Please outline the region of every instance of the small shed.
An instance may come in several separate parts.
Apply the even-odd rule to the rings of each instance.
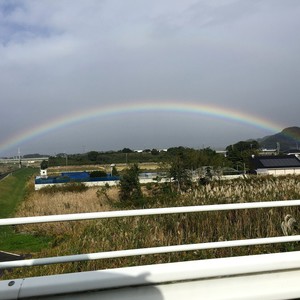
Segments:
[[[300,174],[300,160],[294,155],[277,156],[271,155],[273,156],[255,156],[251,158],[250,163],[250,172],[259,175],[272,175],[276,176],[283,175],[291,175]]]
[[[47,178],[47,169],[41,169],[40,172],[40,177],[45,178]]]

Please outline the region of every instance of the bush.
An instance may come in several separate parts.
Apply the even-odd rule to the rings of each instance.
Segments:
[[[143,197],[139,180],[138,176],[139,174],[139,169],[137,164],[134,164],[133,166],[126,170],[125,171],[122,176],[120,180],[120,189],[119,196],[121,201],[134,201],[143,198]]]
[[[87,186],[82,183],[70,182],[72,183],[68,183],[61,185],[57,186],[59,185],[49,186],[44,188],[40,190],[41,193],[48,194],[53,194],[58,192],[67,193],[67,192],[80,193],[85,191],[89,188]]]
[[[103,177],[107,177],[107,173],[106,172],[101,170],[96,170],[98,171],[94,171],[90,173],[90,177],[93,178]]]

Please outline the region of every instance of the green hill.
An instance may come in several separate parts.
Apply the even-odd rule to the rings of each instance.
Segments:
[[[287,151],[293,149],[298,149],[300,146],[300,128],[298,127],[289,127],[284,129],[279,133],[269,136],[263,138],[259,140],[258,141],[260,145],[261,148],[272,149],[276,149],[278,144],[280,147],[280,151]]]

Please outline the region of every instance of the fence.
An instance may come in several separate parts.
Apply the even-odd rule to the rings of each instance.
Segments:
[[[239,257],[232,257],[189,262],[183,262],[126,268],[60,275],[47,276],[39,278],[29,278],[10,281],[0,281],[0,299],[18,299],[36,296],[46,296],[52,299],[58,299],[58,294],[70,295],[70,299],[75,299],[76,293],[85,293],[89,290],[89,297],[101,297],[109,299],[113,294],[114,299],[137,299],[134,290],[128,287],[135,286],[137,291],[142,291],[143,299],[171,299],[180,299],[180,291],[185,290],[184,298],[195,299],[202,293],[207,300],[209,295],[217,299],[234,299],[233,294],[240,300],[253,294],[254,299],[259,299],[258,288],[259,285],[264,299],[278,299],[276,295],[283,293],[284,297],[296,298],[300,296],[300,289],[296,279],[300,274],[300,251],[286,253],[267,254]],[[155,254],[229,247],[245,246],[292,242],[300,241],[300,235],[251,239],[214,242],[124,250],[64,256],[21,260],[16,261],[0,262],[0,269],[4,269],[91,260]],[[285,201],[275,201],[178,207],[135,210],[114,211],[76,214],[14,218],[0,219],[0,226],[53,222],[72,221],[135,216],[142,216],[202,212],[296,206],[300,206],[300,200],[289,200]],[[218,288],[228,289],[229,295],[222,292],[216,292]],[[278,278],[285,280],[284,287],[278,283]],[[250,283],[251,288],[245,286],[246,279]],[[231,285],[235,287],[235,291],[229,289]],[[265,286],[260,286],[263,278]],[[214,281],[215,287],[211,286]],[[239,289],[235,286],[240,284]],[[121,288],[123,293],[119,294]]]

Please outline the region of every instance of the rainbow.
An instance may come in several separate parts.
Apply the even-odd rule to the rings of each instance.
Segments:
[[[215,105],[191,102],[162,101],[164,102],[149,102],[139,103],[135,102],[123,104],[110,105],[94,107],[85,110],[77,111],[57,117],[44,123],[21,131],[0,143],[0,153],[9,149],[20,145],[28,141],[56,130],[62,128],[78,123],[101,117],[136,113],[151,112],[162,112],[203,115],[239,123],[266,130],[274,133],[282,130],[283,126],[266,119],[239,111]]]

